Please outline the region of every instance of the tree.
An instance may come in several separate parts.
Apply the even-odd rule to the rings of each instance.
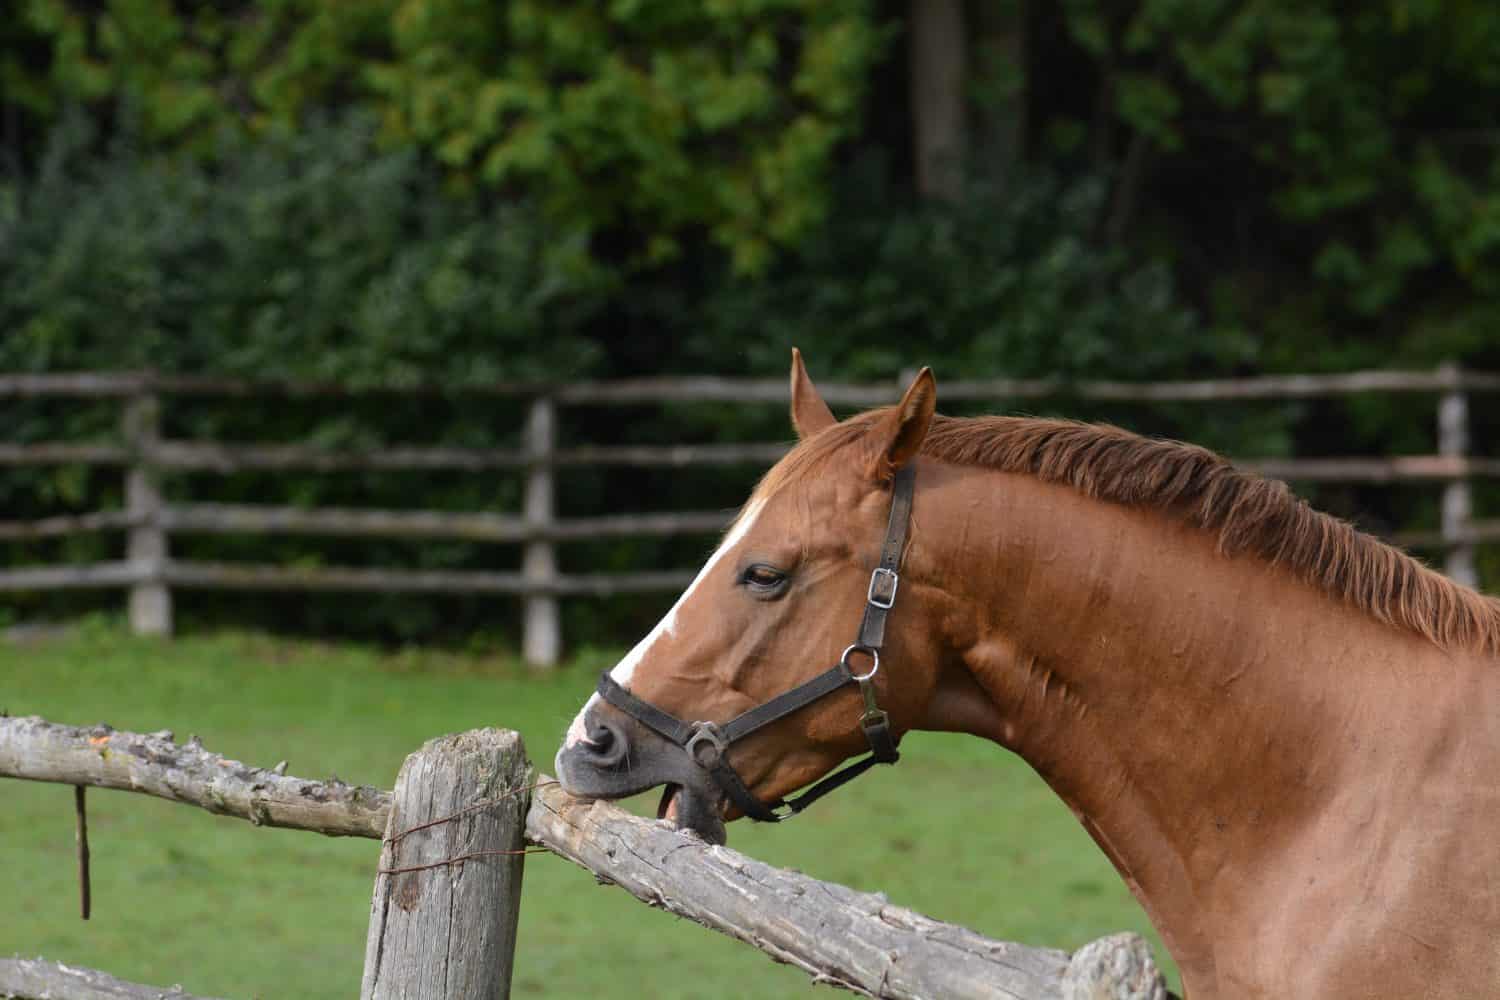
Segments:
[[[965,74],[968,40],[966,36],[962,0],[911,0],[908,22],[910,41],[910,96],[913,128],[916,188],[924,196],[952,201],[961,198],[967,148]]]

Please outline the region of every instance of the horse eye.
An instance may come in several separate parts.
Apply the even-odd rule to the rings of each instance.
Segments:
[[[785,574],[775,568],[762,564],[755,564],[748,567],[743,573],[742,582],[752,587],[762,590],[770,590],[779,586],[786,578]]]

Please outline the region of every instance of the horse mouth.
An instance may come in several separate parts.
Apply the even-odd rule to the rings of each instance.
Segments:
[[[709,774],[676,745],[634,724],[629,730],[609,732],[609,739],[580,741],[560,747],[555,759],[556,772],[564,791],[582,798],[615,800],[663,788],[655,815],[679,830],[691,831],[710,844],[725,844],[726,838],[723,795]]]
[[[679,785],[668,783],[663,786],[662,794],[657,809],[657,820],[663,820],[676,821],[676,797],[680,789]]]
[[[657,819],[670,823],[675,829],[691,831],[708,843],[722,845],[727,842],[727,833],[719,797],[707,794],[692,786],[673,783],[664,784],[657,810]]]

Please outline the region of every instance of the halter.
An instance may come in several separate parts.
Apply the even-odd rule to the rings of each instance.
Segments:
[[[915,466],[908,464],[895,474],[886,536],[877,568],[871,574],[863,617],[856,641],[845,649],[837,664],[808,681],[722,724],[702,721],[687,723],[630,693],[605,671],[596,690],[604,700],[682,749],[711,776],[730,800],[753,820],[776,823],[797,814],[813,802],[878,764],[893,764],[900,758],[886,712],[878,704],[873,680],[880,669],[880,650],[884,643],[886,617],[895,601],[899,583],[898,571],[907,534],[914,491]],[[859,722],[870,749],[869,755],[825,777],[797,797],[765,803],[754,796],[727,759],[727,751],[734,743],[853,682],[859,685],[865,704]],[[873,662],[867,672],[856,674],[849,661],[855,653],[867,654]]]

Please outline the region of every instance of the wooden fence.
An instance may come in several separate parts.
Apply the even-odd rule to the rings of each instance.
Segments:
[[[936,921],[867,893],[776,868],[605,804],[573,799],[547,778],[537,781],[516,733],[490,728],[433,740],[408,758],[392,791],[305,780],[227,760],[196,743],[177,744],[170,733],[143,734],[52,724],[40,718],[0,718],[0,777],[130,790],[271,826],[381,839],[361,992],[363,1000],[403,997],[461,1000],[508,996],[513,965],[526,842],[562,855],[644,901],[745,942],[825,983],[877,998],[1010,998],[1014,1000],[1166,1000],[1169,996],[1143,939],[1131,934],[1111,935],[1072,953],[991,940],[967,929]],[[50,962],[0,959],[0,998],[189,997]],[[722,991],[731,984],[704,983],[705,991]]]
[[[520,596],[525,602],[523,653],[537,666],[555,663],[562,647],[557,602],[563,597],[678,590],[691,580],[693,570],[655,570],[624,573],[561,573],[555,545],[567,541],[714,533],[728,520],[723,511],[688,511],[567,519],[558,518],[554,469],[579,466],[680,467],[712,465],[768,466],[785,452],[786,443],[602,446],[558,442],[558,408],[678,402],[787,403],[785,380],[675,377],[557,385],[501,383],[455,390],[424,386],[354,389],[336,385],[129,373],[105,374],[0,375],[0,398],[63,397],[118,400],[121,404],[118,442],[0,443],[0,465],[74,464],[122,468],[125,482],[123,509],[0,523],[0,540],[44,539],[83,532],[125,531],[126,559],[87,565],[50,565],[0,570],[0,591],[114,587],[129,589],[129,623],[138,634],[170,634],[173,588],[487,593]],[[1436,396],[1437,453],[1423,456],[1242,459],[1239,464],[1277,478],[1318,483],[1442,483],[1441,530],[1397,535],[1396,544],[1443,551],[1448,575],[1473,586],[1475,545],[1500,539],[1500,522],[1474,519],[1469,480],[1500,477],[1500,460],[1469,454],[1469,395],[1500,392],[1500,374],[1462,371],[1451,365],[1430,372],[1382,371],[1148,383],[1000,379],[945,381],[940,392],[946,401],[982,401],[996,406],[1056,398],[1112,402],[1227,401],[1323,398],[1366,393],[1416,393]],[[335,450],[300,444],[230,443],[163,439],[161,407],[174,397],[343,397],[358,394],[441,397],[467,394],[523,399],[530,406],[520,448],[393,447],[374,451]],[[520,515],[165,502],[160,477],[184,471],[225,474],[243,470],[379,470],[392,472],[510,469],[525,477],[524,506]],[[286,566],[173,560],[169,536],[180,532],[473,540],[524,546],[520,572]],[[867,406],[893,402],[900,392],[896,385],[825,384],[819,388],[832,405]]]

